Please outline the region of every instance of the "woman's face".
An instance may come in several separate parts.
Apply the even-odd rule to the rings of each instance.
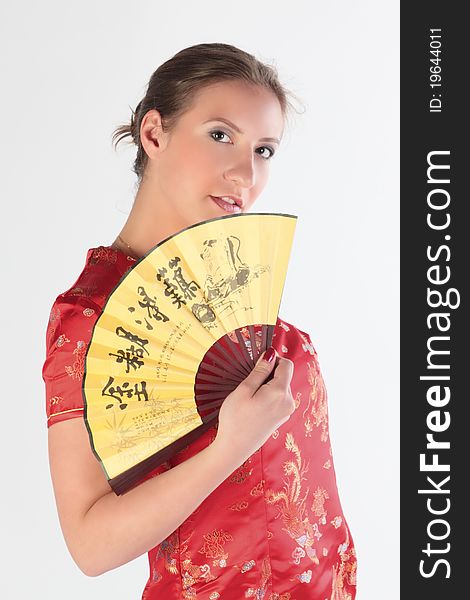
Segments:
[[[160,114],[154,110],[148,112],[145,118],[147,124],[142,123],[141,138],[149,158],[147,169],[148,181],[153,188],[156,208],[160,208],[165,215],[170,215],[175,224],[182,227],[212,218],[249,210],[266,185],[273,154],[277,151],[283,131],[284,120],[280,104],[274,93],[262,87],[250,85],[240,82],[231,81],[208,85],[197,93],[191,106],[178,120],[171,132],[163,133],[160,128]],[[212,197],[232,196],[241,202],[241,210],[228,206],[226,211]],[[148,133],[145,140],[145,126]],[[151,139],[158,139],[156,145]]]

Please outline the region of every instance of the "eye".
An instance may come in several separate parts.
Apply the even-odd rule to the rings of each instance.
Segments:
[[[273,148],[269,146],[263,146],[257,149],[260,150],[266,150],[270,151],[268,156],[264,156],[260,154],[261,155],[263,159],[268,160],[272,158],[274,156],[275,152]],[[213,130],[208,134],[216,141],[222,141],[221,138],[217,139],[212,136],[218,135],[225,136],[229,139],[229,135],[225,132],[221,130]],[[222,142],[225,143],[227,142]]]
[[[221,134],[223,137],[224,135],[228,137],[228,134],[221,130],[214,130],[210,132],[210,135],[213,136],[215,134]],[[215,140],[218,141],[222,141],[219,139]],[[215,139],[214,137],[213,139]]]
[[[261,150],[268,150],[270,154],[268,155],[270,156],[263,156],[264,159],[267,160],[271,159],[274,155],[275,153],[274,149],[268,146],[264,146],[258,149]]]

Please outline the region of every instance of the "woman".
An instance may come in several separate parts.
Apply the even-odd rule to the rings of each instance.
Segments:
[[[279,82],[275,70],[241,50],[227,44],[201,44],[183,50],[159,67],[150,80],[146,94],[133,113],[130,125],[118,128],[115,138],[131,136],[138,148],[134,168],[140,182],[133,207],[121,232],[111,245],[89,249],[84,270],[71,288],[58,296],[52,308],[47,333],[47,355],[42,374],[46,385],[50,467],[60,522],[70,553],[85,575],[97,576],[148,552],[151,573],[142,596],[144,600],[265,598],[272,600],[352,600],[355,596],[356,559],[354,545],[340,506],[329,441],[327,397],[315,350],[308,335],[278,318],[271,348],[261,357],[252,373],[229,395],[221,407],[218,427],[214,427],[120,497],[112,491],[92,451],[84,422],[81,386],[84,359],[92,328],[110,292],[133,264],[161,240],[197,222],[250,209],[267,183],[271,159],[281,142],[288,105],[286,92]]]

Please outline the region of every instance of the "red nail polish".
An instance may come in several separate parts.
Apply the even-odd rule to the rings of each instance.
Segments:
[[[271,345],[267,350],[263,358],[265,360],[268,362],[272,362],[275,356],[275,350]]]

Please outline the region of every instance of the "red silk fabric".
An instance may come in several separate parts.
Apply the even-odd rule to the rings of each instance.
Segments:
[[[148,553],[150,574],[141,600],[175,600],[179,599],[230,600],[354,600],[356,593],[356,555],[353,540],[342,510],[338,494],[329,434],[327,394],[316,352],[308,334],[278,318],[272,342],[279,355],[291,359],[295,366],[291,387],[296,407],[289,420],[276,430],[264,444],[201,503],[197,509],[165,540]],[[85,355],[93,327],[108,297],[122,277],[135,263],[135,259],[109,246],[88,249],[85,267],[71,288],[56,298],[51,309],[46,336],[46,357],[42,372],[46,390],[47,427],[68,418],[83,418],[82,380]],[[213,441],[217,429],[211,428],[198,439],[145,477],[142,481],[155,476],[194,455]]]

